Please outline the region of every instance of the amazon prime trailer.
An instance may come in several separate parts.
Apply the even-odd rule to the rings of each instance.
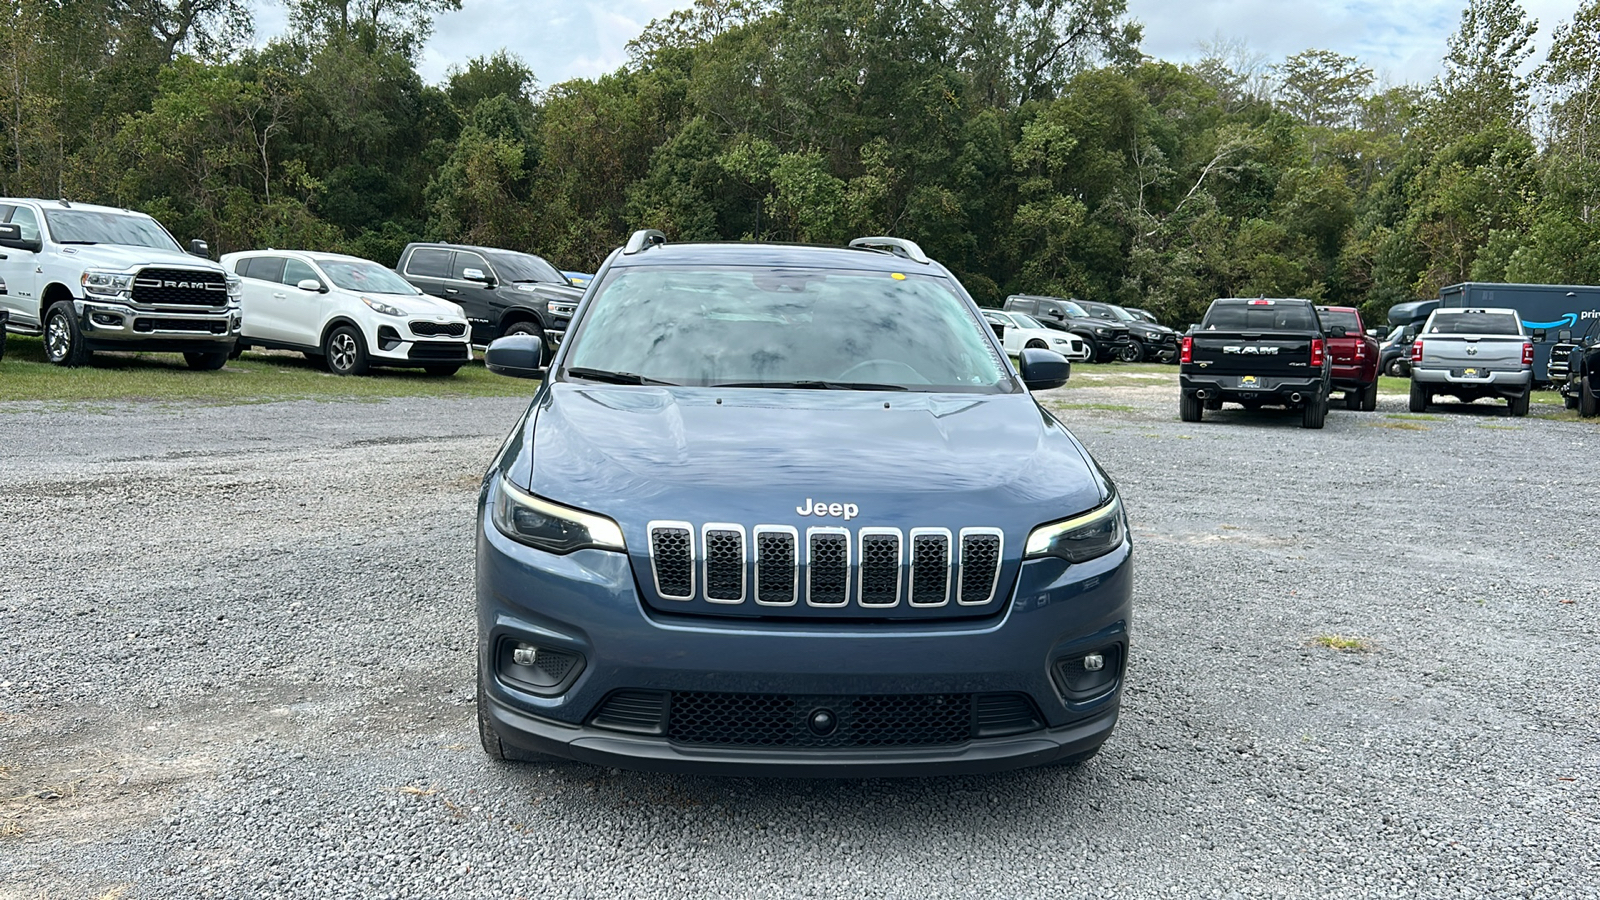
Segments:
[[[1549,382],[1548,365],[1551,350],[1563,331],[1577,333],[1589,326],[1591,319],[1600,318],[1600,286],[1483,283],[1469,282],[1441,288],[1440,306],[1450,308],[1500,307],[1516,310],[1524,326],[1534,338],[1534,379],[1538,382]]]

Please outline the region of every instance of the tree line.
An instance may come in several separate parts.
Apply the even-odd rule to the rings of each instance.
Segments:
[[[618,72],[541,87],[528,63],[506,50],[463,62],[439,85],[424,84],[416,64],[434,17],[462,0],[289,0],[289,33],[257,46],[247,0],[14,0],[0,43],[0,195],[60,197],[138,208],[222,251],[269,246],[340,250],[392,264],[408,240],[472,242],[537,252],[563,267],[591,270],[636,227],[660,227],[672,240],[747,239],[836,243],[871,232],[911,237],[948,265],[985,304],[1021,290],[1142,306],[1181,328],[1218,296],[1296,296],[1362,307],[1371,321],[1393,304],[1462,280],[1600,283],[1595,212],[1600,200],[1600,0],[1587,0],[1555,30],[1545,59],[1531,60],[1536,24],[1515,0],[1468,0],[1434,81],[1385,86],[1358,58],[1313,48],[1272,64],[1239,42],[1212,41],[1197,62],[1180,65],[1147,57],[1124,0],[704,0],[647,26]]]

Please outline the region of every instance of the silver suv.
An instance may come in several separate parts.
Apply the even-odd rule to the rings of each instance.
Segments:
[[[1433,311],[1411,347],[1410,411],[1424,412],[1437,395],[1447,395],[1469,403],[1481,398],[1505,398],[1511,416],[1526,416],[1531,398],[1534,349],[1515,310],[1502,308],[1446,309]]]

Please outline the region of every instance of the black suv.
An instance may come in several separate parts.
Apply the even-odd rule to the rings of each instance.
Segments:
[[[1587,418],[1600,414],[1600,319],[1592,319],[1583,336],[1575,338],[1570,329],[1558,332],[1558,342],[1552,350],[1548,370],[1551,381],[1563,396],[1566,408],[1579,410],[1580,416]]]
[[[536,334],[543,340],[545,358],[549,360],[560,341],[583,292],[545,260],[535,255],[493,248],[435,243],[412,243],[404,249],[397,270],[404,279],[425,293],[460,304],[472,327],[472,343],[483,345],[506,334]]]
[[[1128,329],[1130,340],[1122,346],[1119,357],[1124,362],[1138,362],[1149,359],[1165,362],[1175,362],[1178,355],[1178,336],[1174,330],[1161,325],[1148,323],[1124,308],[1113,304],[1089,301],[1077,301],[1079,305],[1093,317],[1114,326],[1123,326]]]
[[[1061,298],[1035,295],[1016,294],[1006,298],[1003,310],[1030,314],[1047,327],[1080,335],[1088,348],[1090,361],[1101,362],[1121,358],[1131,340],[1129,327],[1124,323],[1095,318],[1078,301]]]

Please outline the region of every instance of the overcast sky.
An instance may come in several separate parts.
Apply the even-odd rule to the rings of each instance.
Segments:
[[[1130,13],[1145,25],[1143,50],[1154,57],[1179,62],[1194,58],[1198,41],[1217,37],[1242,39],[1272,62],[1313,46],[1357,56],[1387,82],[1426,81],[1438,72],[1448,36],[1456,27],[1465,0],[1146,0],[1129,0]],[[625,4],[602,0],[464,0],[463,9],[440,17],[420,63],[421,75],[430,82],[442,81],[450,67],[506,47],[530,65],[543,87],[575,77],[594,77],[617,68],[626,61],[626,45],[652,19],[689,4],[683,0],[632,0]],[[1525,9],[1540,22],[1540,56],[1552,27],[1572,17],[1578,0],[1523,0]],[[283,32],[286,17],[282,6],[263,0],[258,21],[258,36],[264,40]]]

